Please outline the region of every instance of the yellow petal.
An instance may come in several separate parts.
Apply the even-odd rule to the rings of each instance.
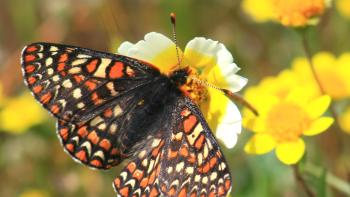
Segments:
[[[341,128],[346,132],[350,134],[350,108],[348,108],[345,110],[346,111],[342,113],[339,118],[339,123]]]
[[[307,136],[311,136],[316,135],[325,131],[331,126],[334,121],[334,119],[330,117],[322,117],[312,122],[309,129],[303,132],[303,134]]]
[[[222,47],[219,42],[211,40],[212,39],[206,39],[202,37],[198,37],[188,42],[188,43],[185,48],[184,53],[184,58],[192,67],[201,68],[214,66],[217,63],[218,59],[218,54],[221,49],[222,51]],[[224,57],[229,63],[233,62],[233,58],[231,54],[229,52],[224,54],[228,57]]]
[[[276,146],[276,142],[274,140],[271,135],[261,133],[253,136],[247,143],[244,148],[245,152],[249,153],[250,154],[264,154],[269,152]]]
[[[350,19],[350,0],[337,0],[336,2],[335,0],[337,10],[338,10],[340,14],[344,17],[348,19]]]
[[[311,102],[310,101],[309,105],[308,105],[306,110],[310,117],[311,118],[313,119],[318,117],[322,115],[328,108],[331,102],[331,100],[330,96],[326,95],[323,96],[319,97]]]
[[[277,145],[276,150],[276,155],[279,160],[285,164],[289,165],[297,163],[302,157],[304,155],[305,149],[305,145],[304,141],[300,138],[298,140],[289,142],[285,142]]]

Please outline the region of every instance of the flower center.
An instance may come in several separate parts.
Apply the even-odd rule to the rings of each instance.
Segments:
[[[293,141],[299,138],[302,134],[309,126],[311,121],[309,117],[305,111],[300,107],[294,104],[290,103],[279,103],[268,113],[267,118],[267,123],[266,127],[269,129],[270,133],[275,139],[278,142],[284,142]]]
[[[325,8],[325,5],[324,0],[273,0],[274,5],[275,3],[277,15],[278,17],[284,25],[289,25],[296,26],[305,25],[308,19],[309,19],[314,16],[316,16],[322,14]]]
[[[186,83],[180,87],[180,90],[188,97],[194,102],[198,105],[208,98],[208,92],[206,86],[203,85],[194,80],[193,78],[200,79],[200,78],[195,69],[189,68],[190,70]]]

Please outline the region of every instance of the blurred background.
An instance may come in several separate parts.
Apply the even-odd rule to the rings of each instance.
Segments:
[[[237,64],[242,68],[239,74],[249,79],[249,86],[256,84],[266,76],[275,75],[285,68],[289,67],[294,58],[304,55],[298,34],[293,30],[274,23],[257,23],[242,11],[241,0],[216,0],[210,1],[190,0],[182,1],[160,0],[121,1],[113,0],[62,0],[58,1],[42,0],[0,0],[0,181],[0,197],[43,197],[56,196],[79,197],[115,196],[111,182],[118,175],[122,165],[107,171],[94,171],[75,162],[63,151],[55,133],[55,120],[36,103],[24,85],[21,73],[20,56],[21,49],[27,44],[38,41],[69,44],[103,51],[116,52],[120,43],[126,40],[133,42],[140,41],[147,32],[155,31],[170,36],[172,31],[169,19],[169,12],[175,12],[177,16],[177,34],[179,46],[183,48],[191,38],[202,36],[222,42],[232,53]],[[222,146],[233,177],[232,196],[280,196],[291,197],[305,195],[295,182],[291,168],[280,163],[272,153],[262,156],[252,156],[244,153],[243,147],[251,133],[243,132],[240,136],[237,146],[230,151]],[[342,53],[350,50],[350,20],[334,6],[326,10],[319,25],[307,33],[311,46],[311,51],[329,51],[337,56]],[[325,132],[306,144],[315,164],[319,164],[344,180],[350,180],[350,175],[342,163],[349,160],[350,155],[344,155],[337,147],[337,141],[332,140],[335,134]],[[346,196],[330,188],[327,193],[331,196]],[[342,134],[346,143],[350,143],[349,134]],[[315,180],[312,184],[324,184]]]

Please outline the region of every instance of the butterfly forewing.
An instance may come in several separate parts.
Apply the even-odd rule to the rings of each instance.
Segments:
[[[65,149],[76,159],[90,166],[98,168],[108,168],[119,163],[123,156],[120,150],[122,143],[121,135],[126,135],[123,126],[127,126],[130,122],[127,116],[138,104],[144,100],[148,90],[152,90],[160,73],[148,64],[123,56],[100,52],[82,48],[57,44],[41,43],[34,43],[24,48],[22,54],[22,65],[24,77],[27,85],[39,102],[56,117],[59,119],[57,132]]]
[[[139,151],[135,159],[128,164],[122,172],[120,176],[114,181],[114,187],[121,196],[156,196],[160,195],[169,196],[191,197],[200,196],[226,196],[231,188],[231,179],[228,167],[216,141],[198,109],[188,99],[182,99],[177,102],[176,106],[170,113],[173,117],[165,117],[162,121],[165,126],[160,128],[158,135],[148,139],[149,144]],[[170,133],[161,132],[164,130]]]

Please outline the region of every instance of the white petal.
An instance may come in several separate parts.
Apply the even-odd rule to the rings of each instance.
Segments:
[[[131,48],[135,45],[133,43],[126,41],[124,42],[119,46],[118,50],[118,54],[124,55],[128,56],[128,55],[130,48]]]
[[[223,142],[228,149],[232,148],[236,145],[237,141],[238,135],[241,131],[241,122],[236,122],[238,123],[229,124],[221,123],[217,128],[216,134],[217,138]]]
[[[233,59],[232,55],[222,43],[219,44],[220,48],[220,49],[217,54],[218,58],[218,62],[216,62],[220,65],[225,65],[233,63],[234,59]],[[237,68],[234,69],[239,69],[234,72],[236,72],[240,69],[239,68],[236,64],[233,65]]]
[[[226,87],[222,86],[220,87],[228,89],[233,92],[237,92],[239,91],[247,84],[248,80],[248,79],[235,74],[230,74],[232,75],[226,75],[225,78],[227,80],[228,86]]]
[[[225,144],[227,148],[233,148],[237,141],[237,135],[241,133],[242,127],[242,118],[240,113],[237,107],[233,102],[229,102],[226,109],[226,113],[221,121],[217,128],[216,133],[217,138],[221,140]]]
[[[212,56],[216,56],[219,50],[220,50],[220,46],[218,41],[214,41],[210,39],[208,39],[201,37],[197,37],[188,42],[185,48],[185,51],[189,49],[191,49],[203,54]]]
[[[147,61],[152,63],[153,58],[155,57],[165,50],[171,47],[175,47],[175,45],[170,39],[163,35],[159,33],[153,32],[149,32],[151,33],[146,34],[143,40],[140,41],[135,44],[129,43],[131,42],[126,42],[122,43],[118,50],[119,53],[128,56]]]

